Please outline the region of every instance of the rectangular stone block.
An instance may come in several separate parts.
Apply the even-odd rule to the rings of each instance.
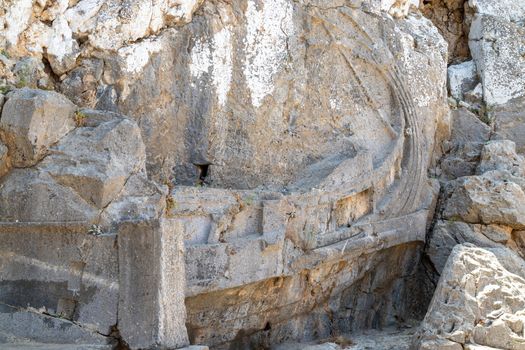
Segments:
[[[109,335],[113,326],[117,323],[118,283],[118,266],[115,236],[95,236],[87,233],[88,227],[81,225],[64,224],[0,223],[0,304],[10,305],[21,310],[32,308],[56,317],[60,317],[101,334]],[[39,341],[48,335],[20,328],[20,335],[25,331],[32,340]]]
[[[119,330],[124,341],[133,349],[164,348],[176,348],[188,345],[188,338],[185,325],[186,313],[184,301],[185,281],[185,271],[183,233],[179,223],[175,220],[161,219],[157,220],[124,223],[120,226],[118,237],[120,294],[119,309]]]

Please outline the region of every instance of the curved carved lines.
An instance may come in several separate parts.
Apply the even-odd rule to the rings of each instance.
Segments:
[[[353,41],[367,52],[371,61],[376,69],[383,77],[389,86],[399,105],[402,116],[402,129],[405,133],[407,144],[403,161],[405,173],[401,174],[401,178],[397,186],[396,193],[391,200],[383,209],[383,214],[386,219],[408,214],[417,209],[417,205],[426,177],[424,164],[423,149],[420,145],[423,140],[413,99],[397,63],[393,61],[389,64],[382,63],[386,59],[380,55],[391,54],[383,43],[380,47],[377,40],[373,40],[366,30],[361,26],[357,22],[343,7],[336,12],[346,19],[345,23],[349,23],[360,35],[362,40]],[[376,111],[384,124],[388,122],[366,88],[346,53],[338,46],[340,52],[359,83],[363,93]],[[353,35],[316,11],[316,15],[323,23],[325,29],[335,42],[333,35],[326,27],[327,24],[346,35]],[[392,132],[393,128],[388,130]]]

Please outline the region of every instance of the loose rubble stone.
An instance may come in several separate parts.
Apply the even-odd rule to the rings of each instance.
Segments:
[[[498,140],[496,141],[490,141],[485,144],[481,153],[480,162],[477,170],[478,174],[482,174],[488,171],[494,170],[507,172],[515,176],[525,177],[525,159],[523,156],[516,154],[516,145],[513,141],[507,140]]]
[[[467,142],[453,145],[441,161],[440,167],[441,177],[445,180],[453,180],[465,176],[475,175],[479,163],[480,157],[484,144],[480,142]]]
[[[518,229],[525,227],[525,194],[521,186],[514,182],[508,181],[504,176],[500,177],[498,172],[487,172],[479,176],[469,176],[458,179],[454,185],[455,187],[451,196],[447,200],[443,214],[446,219],[457,220],[461,220],[468,223],[481,224],[504,224],[512,227]]]
[[[485,143],[490,139],[491,133],[490,127],[481,121],[476,115],[464,108],[460,107],[452,111],[452,121],[450,143],[456,145],[463,145],[469,143]]]
[[[0,136],[9,149],[9,153],[13,167],[26,167],[34,165],[46,155],[50,147],[75,128],[74,115],[76,106],[60,94],[49,91],[36,90],[24,88],[10,93],[2,111],[2,117],[0,121]]]
[[[45,73],[45,69],[44,65],[41,61],[36,58],[32,57],[25,57],[18,61],[14,67],[13,71],[15,78],[15,84],[19,87],[40,88],[44,89],[50,87],[50,79],[47,73]]]
[[[464,344],[471,343],[501,349],[522,349],[525,339],[523,335],[523,327],[525,304],[525,262],[511,251],[505,248],[479,248],[470,244],[463,244],[455,247],[445,266],[433,299],[415,342],[421,348],[431,349],[438,342],[446,342],[452,350],[455,346],[462,350]],[[442,347],[435,347],[432,349],[442,349]]]
[[[463,100],[465,93],[475,88],[478,83],[478,79],[477,75],[476,64],[474,61],[467,61],[460,64],[454,65],[449,66],[447,72],[448,86],[451,96],[459,100]]]
[[[520,98],[496,107],[492,112],[492,116],[494,120],[495,130],[502,137],[514,141],[516,144],[516,148],[519,153],[525,153],[525,98]]]
[[[487,231],[493,231],[490,226],[468,224],[464,222],[450,221],[443,221],[439,220],[435,225],[432,232],[426,252],[438,274],[441,274],[448,258],[453,249],[457,244],[470,243],[480,247],[498,247],[498,243],[487,237],[491,234],[486,234]]]
[[[41,163],[40,168],[49,173],[59,183],[73,189],[88,202],[99,208],[104,208],[118,195],[131,175],[145,171],[145,150],[139,129],[135,123],[127,119],[118,118],[95,126],[80,127],[73,131],[53,148],[50,155]]]
[[[503,104],[513,99],[524,96],[525,86],[525,58],[523,54],[523,48],[525,44],[525,29],[517,24],[505,21],[497,17],[479,15],[474,18],[470,29],[469,40],[470,49],[483,85],[483,94],[485,103],[490,106]]]

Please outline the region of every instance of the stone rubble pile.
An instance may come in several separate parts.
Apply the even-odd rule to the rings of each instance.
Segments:
[[[522,128],[524,90],[523,85],[525,60],[521,52],[525,14],[522,2],[506,1],[472,1],[465,2],[465,11],[469,28],[469,45],[473,60],[448,66],[448,84],[452,109],[452,131],[450,139],[445,145],[445,153],[437,173],[443,184],[440,204],[427,242],[426,253],[429,262],[427,269],[431,281],[437,288],[426,316],[413,343],[414,349],[524,349],[525,337],[522,326],[525,295],[523,289],[525,202],[525,182]]]

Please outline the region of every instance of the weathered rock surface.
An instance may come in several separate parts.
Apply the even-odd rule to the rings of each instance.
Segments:
[[[469,2],[466,0],[433,0],[431,1],[423,1],[421,7],[421,12],[435,24],[441,34],[448,43],[448,59],[449,63],[455,63],[464,61],[468,59],[470,55],[468,44],[468,25],[465,20],[465,7]]]
[[[451,96],[459,100],[463,100],[465,94],[475,88],[479,81],[477,76],[477,72],[476,65],[474,61],[467,61],[460,64],[454,65],[449,66],[447,71],[448,85],[449,91]]]
[[[35,169],[15,169],[1,179],[2,185],[0,189],[0,217],[2,221],[13,222],[17,221],[22,222],[46,222],[55,221],[60,222],[69,221],[90,222],[94,220],[97,214],[96,210],[86,202],[76,193],[70,189],[57,183],[49,174]]]
[[[508,103],[495,107],[492,112],[492,116],[494,120],[494,126],[495,130],[501,137],[509,139],[515,142],[518,153],[525,153],[525,98],[519,98]]]
[[[77,59],[84,50],[117,50],[127,43],[136,41],[154,33],[158,33],[166,26],[185,23],[191,20],[193,13],[202,1],[193,0],[171,1],[164,0],[152,2],[148,1],[83,1],[71,3],[61,1],[52,3],[38,2],[34,5],[31,1],[6,1],[2,2],[1,27],[5,28],[0,45],[9,48],[9,53],[22,55],[29,52],[44,55],[49,62],[55,74],[61,75],[75,67]],[[134,57],[130,59],[140,61],[144,57]]]
[[[456,242],[472,242],[485,247],[508,247],[521,255],[525,250],[525,201],[522,159],[509,141],[488,141],[499,136],[467,109],[479,113],[489,103],[499,66],[485,46],[478,48],[471,62],[449,68],[449,88],[460,106],[450,115],[446,101],[447,46],[435,27],[417,11],[419,0],[316,1],[258,0],[212,1],[0,1],[0,75],[0,87],[23,86],[53,88],[68,96],[76,105],[53,93],[21,88],[9,93],[0,124],[8,155],[0,163],[0,233],[0,305],[14,303],[21,318],[49,316],[56,324],[71,324],[103,346],[119,337],[132,349],[185,347],[190,343],[210,345],[213,349],[242,348],[270,348],[282,342],[310,342],[373,328],[396,326],[423,315],[433,287],[422,278],[422,252],[430,226],[432,230],[424,262],[445,276],[445,261]],[[432,18],[451,16],[441,28],[455,44],[448,47],[454,63],[467,59],[463,0],[436,4]],[[36,107],[20,109],[17,101],[30,92],[29,106],[42,94],[49,101],[46,112],[63,103],[72,109],[40,118]],[[444,187],[444,206],[437,221],[431,225],[439,191],[439,182],[426,176],[444,152],[440,170],[431,170],[442,180],[455,180]],[[408,349],[407,336],[397,340],[361,339],[354,348]],[[6,333],[35,342],[51,342],[55,329],[38,328],[30,337],[23,327]],[[495,10],[483,2],[469,1],[469,18],[491,18]],[[506,35],[474,22],[473,28],[481,28],[480,46],[494,33],[508,48]],[[506,16],[495,18],[520,32],[520,20]],[[53,341],[66,344],[73,337],[65,331]],[[426,340],[461,347],[458,342],[439,338]],[[33,128],[43,134],[31,139]],[[39,117],[45,127],[32,125]],[[345,347],[328,343],[320,348]],[[15,121],[27,126],[15,130]]]
[[[482,15],[487,15],[497,17],[510,22],[519,22],[525,19],[525,5],[522,1],[505,0],[497,1],[497,2],[489,0],[469,0],[468,4],[470,8],[474,13]]]
[[[498,16],[478,15],[473,19],[469,36],[469,43],[483,86],[483,92],[484,100],[488,106],[503,104],[513,99],[524,96],[525,86],[525,59],[523,55],[523,48],[525,44],[525,28],[515,23],[506,21]]]
[[[506,248],[481,248],[466,244],[456,246],[445,266],[435,294],[415,341],[421,349],[463,349],[464,344],[472,344],[499,349],[522,349],[525,341],[523,330],[525,303],[525,261]]]
[[[40,149],[46,159],[33,158],[34,166],[21,169],[1,168],[9,172],[0,181],[0,326],[0,342],[58,344],[86,344],[86,349],[95,344],[108,344],[116,342],[114,335],[116,325],[120,322],[120,330],[132,348],[147,348],[154,345],[183,346],[188,345],[184,319],[185,313],[183,299],[175,300],[170,293],[184,296],[184,269],[181,249],[182,239],[175,226],[168,230],[170,239],[162,236],[164,246],[157,242],[156,251],[163,247],[176,253],[163,257],[163,275],[154,274],[152,281],[165,283],[157,286],[162,301],[171,300],[169,320],[179,322],[171,326],[167,317],[161,319],[157,313],[151,312],[150,321],[159,323],[162,334],[135,338],[137,329],[132,320],[134,308],[129,306],[118,311],[121,288],[133,289],[130,274],[125,274],[124,266],[136,266],[131,258],[126,259],[126,246],[118,247],[116,234],[123,221],[139,222],[159,218],[164,214],[166,189],[148,180],[145,171],[145,149],[137,123],[115,113],[85,110],[75,112],[77,107],[60,94],[22,89],[10,93],[1,122],[28,120],[30,132],[40,132],[45,137],[54,137],[53,145],[49,140]],[[4,135],[9,131],[15,140],[26,135],[28,130],[0,123]],[[151,247],[149,239],[163,230],[153,230],[142,232],[147,245],[133,254],[144,255]],[[12,142],[7,161],[20,154],[20,143]],[[136,301],[156,311],[155,304],[145,298]],[[130,231],[140,236],[140,224],[132,224]],[[62,130],[69,121],[73,124],[68,133]],[[179,267],[174,271],[165,267],[171,264]],[[37,126],[31,116],[44,124]],[[149,258],[153,261],[157,256],[150,253]],[[52,118],[44,119],[50,113],[55,113]],[[38,108],[18,108],[28,105]],[[179,242],[176,248],[170,242]],[[48,349],[54,345],[41,345]],[[151,330],[145,326],[146,335]]]
[[[426,251],[432,263],[438,274],[441,274],[447,260],[453,249],[457,244],[470,243],[480,247],[498,247],[499,245],[495,241],[490,238],[500,233],[498,237],[507,234],[510,236],[511,229],[506,229],[505,226],[491,225],[468,224],[464,222],[451,221],[441,220],[436,223],[433,229],[430,241]]]
[[[76,106],[63,96],[54,92],[28,89],[20,89],[8,95],[8,99],[2,110],[2,117],[0,121],[1,138],[8,148],[11,161],[14,167],[25,167],[34,165],[46,155],[50,146],[58,141],[75,127],[74,116]]]
[[[443,214],[445,218],[455,220],[461,220],[470,223],[493,224],[506,224],[516,229],[523,228],[525,224],[525,194],[520,185],[508,180],[500,173],[491,171],[479,176],[464,177],[456,180],[454,191],[451,196],[447,200]]]
[[[59,183],[73,189],[85,200],[101,209],[107,206],[120,192],[131,175],[145,172],[145,148],[140,135],[140,130],[135,123],[127,119],[116,119],[93,126],[87,126],[78,128],[62,139],[60,143],[50,151],[50,155],[38,167],[48,173]]]
[[[121,226],[118,234],[119,270],[119,316],[118,323],[121,330],[121,335],[128,345],[135,349],[150,348],[159,345],[166,348],[180,348],[188,344],[188,336],[185,325],[186,317],[186,309],[184,303],[186,285],[183,238],[177,224],[169,220],[153,220],[140,223],[126,223]]]
[[[2,349],[41,349],[52,350],[64,348],[59,344],[71,342],[73,346],[68,349],[88,350],[101,349],[108,350],[113,347],[111,344],[112,339],[83,328],[65,319],[43,315],[36,312],[25,312],[19,311],[12,307],[6,314],[5,309],[10,309],[2,304],[2,313],[0,313],[0,321],[2,324],[2,329],[0,332],[0,338],[2,345]],[[47,335],[47,338],[41,338],[43,344],[33,347],[30,336],[31,332],[35,334]],[[5,334],[8,342],[15,342],[22,343],[17,346],[5,345],[6,341],[2,339]],[[46,342],[51,344],[55,343],[57,346],[44,345]],[[30,327],[29,331],[26,327]]]

